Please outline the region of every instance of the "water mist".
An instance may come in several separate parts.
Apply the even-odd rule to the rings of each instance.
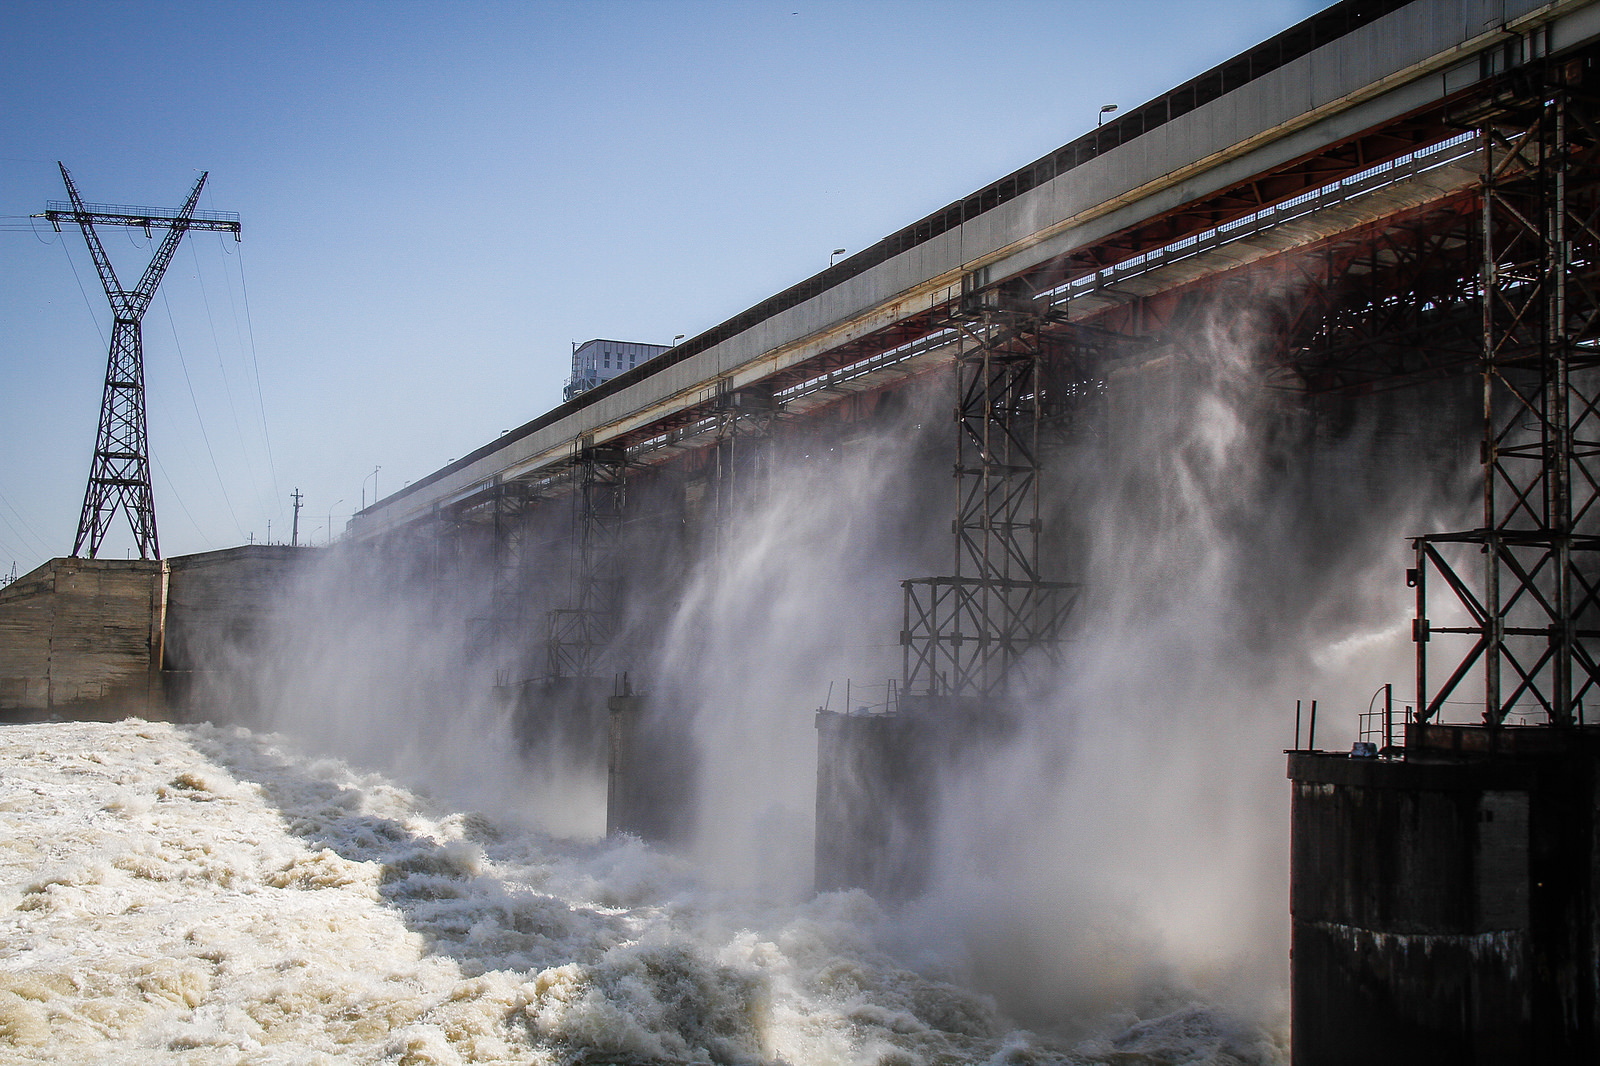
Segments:
[[[576,767],[545,758],[533,773],[516,732],[511,699],[495,682],[506,649],[482,645],[477,638],[490,605],[491,569],[485,559],[468,554],[450,561],[448,578],[438,576],[439,558],[428,548],[353,544],[330,549],[283,590],[253,648],[220,648],[212,660],[220,665],[201,685],[198,704],[212,719],[247,722],[253,729],[282,731],[306,748],[394,774],[443,798],[564,834],[593,836],[604,832],[604,768]]]
[[[1286,1019],[1288,797],[1281,751],[1293,744],[1295,699],[1321,700],[1324,741],[1347,744],[1374,688],[1409,679],[1411,594],[1403,582],[1411,535],[1456,524],[1470,501],[1471,467],[1456,443],[1471,415],[1460,389],[1414,390],[1360,406],[1274,394],[1262,388],[1248,316],[1209,324],[1187,345],[1111,375],[1105,431],[1049,470],[1057,552],[1078,552],[1067,575],[1090,587],[1061,668],[1020,697],[1020,738],[977,770],[952,781],[942,797],[935,890],[907,916],[907,942],[940,943],[935,930],[958,930],[959,948],[923,952],[959,970],[1024,1025],[1090,1033],[1108,1009],[1181,1019],[1196,1001],[1231,1004],[1243,1017],[1278,1028]]]
[[[884,701],[884,680],[899,673],[900,578],[948,552],[944,539],[926,533],[940,528],[945,499],[929,500],[917,476],[920,450],[942,430],[913,405],[900,425],[839,441],[774,446],[773,473],[736,502],[721,551],[707,552],[693,568],[655,670],[657,693],[691,731],[699,758],[692,853],[705,875],[717,884],[761,888],[782,898],[800,898],[811,890],[816,777],[814,711],[830,700],[836,709],[845,701],[845,679],[854,679],[856,695],[875,681],[875,700]]]

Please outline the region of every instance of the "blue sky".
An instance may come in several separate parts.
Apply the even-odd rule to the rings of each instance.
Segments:
[[[170,556],[289,535],[292,490],[304,493],[300,536],[320,542],[375,490],[387,494],[556,404],[573,343],[598,336],[662,343],[699,332],[826,266],[832,248],[858,249],[1066,142],[1093,125],[1101,103],[1138,104],[1316,11],[1318,0],[859,2],[329,3],[85,3],[14,0],[0,8],[0,574],[70,552],[90,464],[111,316],[80,234],[25,218],[64,195],[55,161],[64,161],[88,201],[176,208],[202,169],[211,172],[201,207],[241,213],[245,239],[188,234],[143,322],[150,432],[162,549]],[[139,230],[102,229],[102,239],[125,285],[137,279],[152,249]],[[100,554],[120,558],[133,542],[120,518]]]

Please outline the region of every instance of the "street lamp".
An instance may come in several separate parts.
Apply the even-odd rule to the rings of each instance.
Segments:
[[[680,334],[674,336],[671,343],[669,347],[675,346],[678,341],[684,339],[686,335]]]
[[[1104,105],[1100,108],[1097,120],[1097,128],[1102,124],[1106,116],[1115,112],[1119,109],[1117,104],[1109,103]]]
[[[845,253],[847,249],[843,248],[835,248],[830,255],[830,259],[829,266],[834,265],[834,258]]]
[[[341,498],[333,503],[329,508],[327,524],[327,539],[326,544],[331,545],[332,536],[331,515],[333,509],[343,502]]]
[[[376,465],[373,473],[370,477],[374,485],[374,505],[378,500],[377,475],[381,467]],[[362,487],[362,508],[364,511],[366,507],[365,500],[365,485],[367,478],[363,478]]]

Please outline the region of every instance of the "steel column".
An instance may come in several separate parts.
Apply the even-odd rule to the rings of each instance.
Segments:
[[[1035,652],[1053,663],[1079,593],[1078,585],[1043,580],[1040,564],[1041,525],[1038,494],[1042,443],[1061,429],[1070,387],[1047,388],[1046,347],[1066,342],[1045,336],[1046,322],[1027,296],[1009,287],[985,291],[976,275],[968,277],[954,323],[961,333],[955,358],[957,443],[955,468],[954,570],[951,575],[903,581],[903,692],[917,694],[991,697],[1004,692],[1017,677],[1019,666]]]
[[[1417,538],[1416,563],[1419,721],[1431,721],[1470,674],[1482,675],[1484,723],[1499,726],[1511,715],[1569,726],[1600,681],[1595,652],[1600,539],[1593,534],[1600,515],[1600,357],[1600,303],[1594,286],[1600,265],[1600,131],[1595,126],[1600,110],[1575,84],[1581,69],[1576,64],[1522,74],[1518,95],[1483,122],[1483,139],[1483,526],[1477,530]],[[1429,643],[1440,636],[1464,648],[1441,684],[1429,684]],[[1438,575],[1450,593],[1440,618],[1431,618],[1427,592],[1429,575]],[[1483,561],[1478,584],[1466,577],[1473,554]]]

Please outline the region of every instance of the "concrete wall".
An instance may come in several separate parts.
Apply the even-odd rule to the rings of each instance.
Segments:
[[[278,596],[316,555],[314,550],[262,545],[235,548],[160,561],[56,558],[0,590],[0,715],[15,718],[43,717],[53,713],[74,717],[136,715],[151,717],[170,715],[193,673],[219,657],[254,645]]]
[[[169,705],[180,716],[246,723],[250,714],[228,697],[229,667],[258,646],[272,615],[298,576],[322,554],[318,549],[277,545],[248,545],[167,560],[169,574],[162,668]]]
[[[206,658],[233,648],[254,647],[273,606],[296,574],[319,553],[315,549],[270,545],[254,545],[168,559],[169,580],[164,669],[176,671],[195,669]]]
[[[158,667],[165,582],[163,563],[152,561],[58,559],[52,560],[0,591],[0,713],[13,717],[39,717],[53,713],[160,714],[162,704]]]

